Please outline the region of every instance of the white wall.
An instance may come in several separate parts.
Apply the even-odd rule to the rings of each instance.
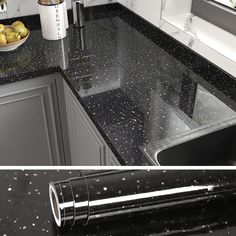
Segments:
[[[153,24],[157,26],[159,26],[160,22],[161,8],[161,0],[107,0],[84,0],[85,2],[85,6],[90,6],[110,3],[119,2],[128,8],[141,16]],[[7,13],[2,14],[2,12],[0,15],[0,19],[12,18],[13,17],[24,16],[29,15],[38,14],[38,3],[37,5],[38,0],[7,0],[8,2],[8,9]],[[66,0],[68,9],[69,8],[71,8],[71,0]],[[186,0],[182,0],[180,1],[184,1]]]
[[[175,15],[182,14],[188,12],[188,13],[191,12],[192,0],[163,0],[163,7],[162,5],[163,10],[162,15],[163,17]]]
[[[123,0],[119,0],[119,2],[142,17],[147,20],[151,23],[157,26],[159,26],[160,22],[161,10],[162,0]]]
[[[21,16],[29,15],[38,14],[38,3],[37,5],[38,0],[7,0],[8,2],[8,9],[7,13],[2,14],[1,12],[0,17],[0,19],[10,18],[14,17]],[[117,0],[85,0],[85,6],[90,6],[104,4],[110,3],[117,2]],[[68,8],[71,8],[71,0],[66,0]]]
[[[85,6],[91,6],[104,4],[118,2],[118,0],[84,0],[85,4]]]

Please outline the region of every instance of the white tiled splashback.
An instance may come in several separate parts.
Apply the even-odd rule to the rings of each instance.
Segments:
[[[38,14],[38,3],[37,5],[38,0],[8,0],[8,9],[7,13],[1,14],[0,15],[0,19],[10,18],[14,17],[23,16],[29,15]],[[85,6],[90,6],[103,4],[117,2],[117,0],[85,0]],[[71,8],[71,0],[66,0],[68,9],[69,8]]]

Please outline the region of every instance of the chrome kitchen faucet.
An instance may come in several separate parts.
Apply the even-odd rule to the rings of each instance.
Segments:
[[[72,0],[73,19],[74,26],[78,28],[82,28],[84,25],[84,1],[82,0]]]

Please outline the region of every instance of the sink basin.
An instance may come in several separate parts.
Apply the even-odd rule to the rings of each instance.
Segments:
[[[157,159],[160,165],[184,166],[185,165],[195,166],[199,166],[214,165],[212,166],[221,165],[236,165],[236,125],[232,126],[197,138],[174,146],[169,148],[162,151],[157,154]]]
[[[224,123],[210,127],[192,131],[184,135],[178,137],[168,142],[166,141],[158,145],[150,147],[144,149],[144,153],[152,160],[154,164],[164,166],[229,166],[236,165],[236,124],[234,119],[234,124],[230,122],[231,123]]]

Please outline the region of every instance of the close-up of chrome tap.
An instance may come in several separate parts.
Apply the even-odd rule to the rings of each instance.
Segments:
[[[73,19],[74,26],[78,28],[82,28],[84,25],[84,1],[82,0],[72,0]]]

